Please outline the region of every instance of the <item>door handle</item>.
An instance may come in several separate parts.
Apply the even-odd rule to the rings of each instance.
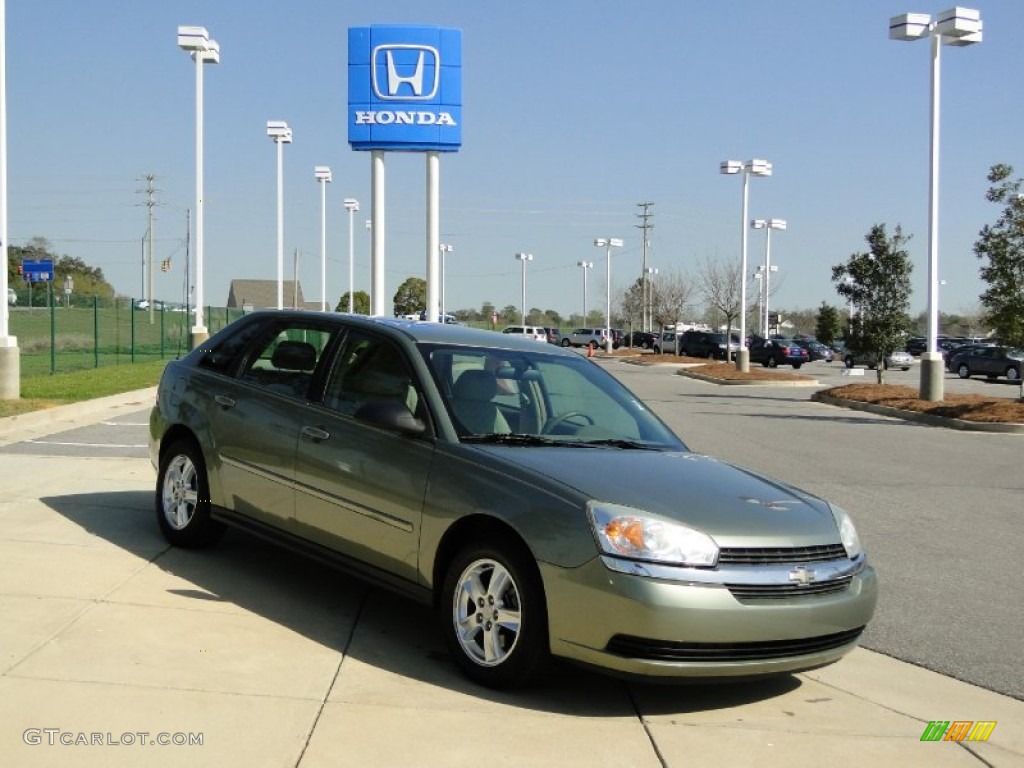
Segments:
[[[302,435],[311,439],[316,442],[324,441],[330,438],[330,433],[317,427],[308,426],[304,426],[301,431]]]
[[[215,395],[214,399],[217,404],[220,405],[222,409],[226,410],[232,408],[236,404],[235,400],[225,395]]]

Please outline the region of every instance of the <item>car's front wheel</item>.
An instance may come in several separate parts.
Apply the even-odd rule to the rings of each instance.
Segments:
[[[769,357],[767,361],[767,363],[768,367],[772,368],[776,368],[778,365],[778,361],[773,357]]]
[[[540,577],[528,554],[510,546],[482,544],[468,547],[460,552],[449,565],[442,587],[441,604],[445,638],[456,664],[465,675],[478,684],[498,689],[522,686],[534,682],[549,656],[547,618]]]
[[[561,346],[566,348],[571,346],[571,340],[567,338],[563,338],[561,342]]]
[[[854,367],[854,361],[853,357],[848,355],[844,359],[844,364],[846,368],[851,369]]]
[[[161,457],[158,475],[155,502],[158,523],[165,538],[174,545],[184,547],[199,547],[211,544],[222,536],[225,528],[223,524],[213,520],[210,515],[210,497],[208,480],[201,451],[192,441],[178,440],[169,446]]]
[[[966,364],[962,364],[958,367],[957,371],[960,378],[965,379],[970,378],[970,369]]]

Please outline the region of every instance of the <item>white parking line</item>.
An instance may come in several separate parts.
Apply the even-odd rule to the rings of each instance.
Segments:
[[[105,426],[114,426],[137,427],[147,427],[149,426],[148,422],[142,423],[116,422],[104,421],[99,423]]]
[[[149,447],[144,444],[113,444],[107,443],[99,444],[93,443],[67,442],[40,440],[33,440],[29,439],[22,442],[33,444],[43,445],[64,446],[100,448],[120,448],[143,449]]]

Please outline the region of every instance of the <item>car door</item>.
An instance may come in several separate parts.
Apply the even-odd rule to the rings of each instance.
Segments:
[[[288,529],[294,526],[294,458],[299,429],[299,417],[318,361],[330,338],[331,331],[306,321],[282,320],[269,324],[264,328],[234,379],[218,379],[213,392],[215,407],[209,408],[212,435],[216,435],[216,474],[224,507],[264,523]]]
[[[403,402],[418,416],[428,419],[421,386],[402,350],[394,341],[359,329],[348,332],[327,375],[322,402],[307,409],[298,431],[295,468],[298,528],[302,535],[346,555],[409,580],[416,580],[417,550],[425,492],[434,455],[432,435],[416,437],[385,430],[360,419],[360,407],[386,399]]]

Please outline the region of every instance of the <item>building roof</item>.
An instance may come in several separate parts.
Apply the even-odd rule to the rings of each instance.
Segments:
[[[231,281],[227,303],[227,307],[240,309],[249,304],[255,309],[277,309],[277,280],[236,279]],[[302,292],[301,282],[289,280],[283,280],[283,307],[288,308],[308,308]]]

